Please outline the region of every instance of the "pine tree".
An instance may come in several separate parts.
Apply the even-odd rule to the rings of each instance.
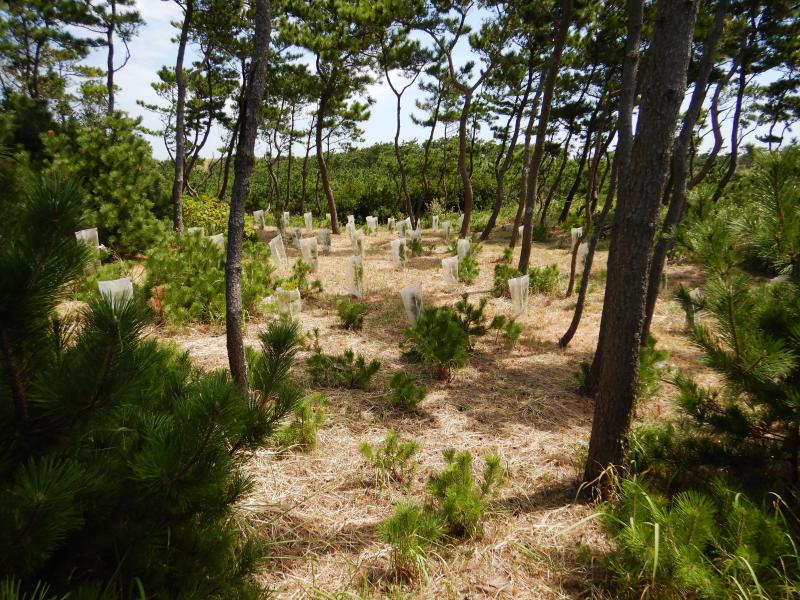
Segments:
[[[35,180],[10,214],[15,215],[0,234],[0,512],[0,581],[17,596],[47,585],[56,597],[72,592],[78,597],[256,597],[261,591],[249,578],[263,552],[262,544],[236,524],[243,518],[234,507],[250,490],[250,483],[240,467],[251,451],[262,445],[303,394],[291,380],[289,371],[299,343],[296,325],[275,325],[262,336],[262,351],[251,363],[252,395],[240,395],[226,370],[205,373],[195,368],[186,354],[143,335],[147,317],[135,300],[94,299],[76,321],[54,311],[72,281],[84,271],[90,251],[76,241],[73,233],[80,225],[80,190],[72,181],[49,178]]]

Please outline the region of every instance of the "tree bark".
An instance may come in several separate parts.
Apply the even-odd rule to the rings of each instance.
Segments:
[[[316,120],[316,133],[315,135],[318,169],[324,193],[327,199],[330,217],[332,233],[336,235],[340,233],[335,199],[330,184],[328,171],[323,148],[323,138],[324,118],[327,107],[328,98],[323,94],[320,98],[318,112]]]
[[[292,155],[294,136],[296,106],[293,102],[291,111],[289,137],[288,144],[287,173],[286,196],[285,204],[286,210],[289,210],[290,199],[291,195],[291,183],[292,161]],[[299,212],[304,213],[304,205]]]
[[[422,173],[423,191],[423,196],[417,204],[417,212],[420,213],[422,208],[421,203],[430,201],[430,181],[428,173],[429,167],[431,147],[433,143],[435,131],[438,121],[440,108],[443,95],[440,82],[440,92],[437,97],[437,100],[433,114],[431,118],[431,124],[430,133],[424,144],[423,155]]]
[[[661,279],[667,256],[673,245],[673,234],[685,211],[687,197],[688,155],[695,126],[701,112],[707,93],[710,75],[713,69],[717,50],[724,26],[729,0],[720,0],[717,6],[714,23],[708,37],[705,42],[691,99],[683,120],[680,132],[674,145],[671,166],[670,186],[667,191],[671,194],[668,210],[661,228],[659,239],[655,246],[649,275],[645,308],[645,317],[642,329],[641,342],[645,343],[648,337],[660,286]]]
[[[270,0],[255,0],[255,30],[247,93],[241,109],[244,113],[235,159],[233,184],[228,227],[226,274],[226,326],[228,358],[233,379],[240,392],[245,395],[249,394],[247,370],[242,329],[241,266],[245,205],[249,191],[250,179],[255,162],[254,149],[265,90],[271,26]]]
[[[599,102],[591,114],[588,127],[586,133],[586,139],[580,157],[576,175],[565,199],[564,204],[558,218],[559,223],[564,222],[569,215],[572,202],[580,184],[591,147],[591,140],[596,128],[597,119],[599,108]],[[546,211],[543,210],[542,218],[546,215]]]
[[[174,178],[172,193],[173,215],[173,228],[179,233],[183,232],[182,196],[184,185],[184,167],[186,158],[185,141],[185,108],[187,81],[183,66],[185,53],[194,7],[194,0],[186,0],[184,16],[179,40],[175,71],[177,92],[175,133],[176,139]]]
[[[107,107],[107,113],[109,116],[113,115],[115,103],[114,84],[114,47],[113,38],[116,26],[116,0],[109,0],[111,11],[109,20],[106,31],[106,41],[108,49],[107,56],[107,94],[108,98]]]
[[[543,158],[545,142],[557,75],[560,67],[561,59],[572,17],[573,5],[572,0],[562,0],[562,14],[554,42],[553,52],[550,58],[547,70],[540,115],[537,127],[536,140],[527,175],[523,235],[518,270],[527,274],[530,257],[534,204],[537,197],[539,169]]]
[[[666,180],[679,108],[684,96],[691,45],[699,1],[659,0],[652,43],[649,50],[648,73],[642,88],[642,98],[637,123],[637,134],[629,156],[620,166],[618,204],[609,257],[608,273],[601,324],[602,360],[584,481],[596,484],[605,469],[621,464],[638,383],[640,344],[647,280],[659,210]],[[641,10],[641,0],[630,2]]]
[[[304,212],[307,190],[308,163],[311,146],[311,135],[315,128],[312,122],[308,131],[306,143],[306,150],[301,171],[302,175],[301,182],[301,195],[300,202],[301,212]]]
[[[468,234],[473,204],[473,191],[470,177],[467,165],[467,124],[472,98],[472,92],[468,92],[464,94],[464,100],[459,122],[458,147],[459,151],[458,156],[458,170],[462,181],[464,201],[463,216],[464,216],[460,232],[460,238],[466,238]]]

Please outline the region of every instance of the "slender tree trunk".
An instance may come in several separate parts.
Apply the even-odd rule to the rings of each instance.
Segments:
[[[648,73],[642,89],[642,100],[637,121],[637,133],[628,164],[621,164],[617,215],[612,238],[601,328],[604,346],[584,481],[595,482],[606,468],[621,463],[638,383],[639,357],[647,279],[658,215],[670,161],[671,149],[679,108],[684,96],[693,33],[699,1],[659,0],[652,43],[649,50]],[[633,4],[640,5],[642,0],[636,0]]]
[[[472,98],[472,93],[468,92],[464,94],[464,100],[459,122],[459,144],[458,167],[463,187],[464,205],[463,214],[464,216],[459,236],[465,239],[468,235],[473,204],[473,190],[467,164],[467,125]]]
[[[183,67],[185,51],[188,40],[194,6],[194,0],[186,0],[184,16],[179,40],[175,71],[177,91],[175,133],[176,139],[174,179],[172,193],[173,215],[173,227],[179,234],[183,232],[182,196],[184,184],[184,168],[186,156],[185,143],[185,108],[187,81],[185,72]]]
[[[400,146],[401,118],[401,104],[402,94],[394,92],[396,99],[396,127],[394,139],[394,150],[400,176],[400,191],[405,203],[405,207],[407,215],[412,221],[412,226],[417,227],[418,215],[415,215],[407,187],[406,174],[405,168]]]
[[[247,93],[242,108],[244,115],[235,158],[234,173],[228,228],[226,271],[226,326],[228,359],[232,376],[237,387],[243,395],[248,395],[249,391],[242,327],[241,266],[245,205],[249,191],[250,179],[255,162],[254,149],[260,119],[261,107],[265,93],[271,24],[270,0],[255,0],[255,30]]]
[[[323,190],[327,199],[332,231],[333,234],[340,234],[339,228],[337,210],[333,193],[330,184],[328,171],[323,149],[323,136],[324,118],[327,108],[328,98],[323,94],[320,99],[318,112],[316,121],[316,149],[318,164],[318,168]]]
[[[113,115],[115,103],[114,82],[114,43],[113,38],[116,26],[116,0],[109,0],[109,5],[111,9],[110,16],[106,32],[106,41],[108,49],[107,58],[107,94],[108,98],[107,107],[107,113],[109,116]]]
[[[591,147],[591,142],[596,126],[599,109],[599,102],[591,115],[588,128],[586,134],[586,139],[580,157],[576,175],[572,185],[565,199],[564,204],[558,218],[558,223],[562,223],[568,218],[572,202],[580,184]]]
[[[714,66],[717,49],[723,31],[729,0],[720,0],[717,6],[714,23],[705,44],[690,102],[683,119],[681,129],[674,146],[671,164],[671,186],[667,189],[671,194],[668,210],[664,220],[659,238],[655,246],[649,275],[645,308],[645,317],[642,329],[641,342],[645,343],[649,334],[660,285],[661,277],[666,261],[666,257],[673,245],[673,234],[685,211],[687,194],[688,162],[688,155],[694,129],[707,94],[710,75]]]
[[[525,205],[527,176],[529,166],[530,144],[537,115],[536,111],[532,111],[525,129],[520,178],[518,201],[509,244],[512,249],[515,247],[518,235],[518,229],[521,223]],[[544,82],[547,69],[547,63],[545,63],[545,68],[540,76],[540,86]]]
[[[539,221],[542,226],[546,221],[546,216],[553,198],[560,185],[566,165],[569,160],[569,152],[571,139],[574,133],[573,129],[575,121],[571,121],[568,127],[568,133],[563,145],[564,152],[555,177],[542,204]]]
[[[231,138],[228,145],[222,171],[222,181],[217,194],[218,199],[223,200],[227,191],[231,163],[233,158],[233,152],[238,140],[239,122],[238,119],[231,134]]]
[[[553,53],[550,58],[547,71],[540,116],[537,127],[536,140],[527,175],[525,208],[524,217],[523,237],[518,268],[522,273],[527,273],[529,264],[531,245],[534,205],[538,194],[538,179],[539,171],[543,157],[549,119],[556,80],[560,66],[561,58],[572,18],[573,4],[572,0],[563,0],[561,18],[555,38]]]
[[[301,193],[300,203],[301,211],[304,211],[307,191],[307,181],[309,157],[311,148],[311,139],[312,131],[315,131],[314,123],[312,122],[308,131],[306,143],[306,150],[302,166]]]
[[[288,145],[287,179],[286,190],[286,195],[285,206],[287,210],[289,209],[291,190],[292,157],[295,120],[296,106],[293,102],[291,111],[290,126]],[[301,207],[300,213],[304,213],[304,206]]]
[[[615,160],[612,168],[611,179],[604,206],[597,220],[590,239],[575,308],[572,320],[567,330],[559,340],[559,346],[565,349],[576,333],[581,320],[587,294],[596,247],[602,232],[609,210],[613,204],[617,179],[617,170],[618,164]]]
[[[508,145],[504,153],[502,147],[495,164],[496,193],[495,202],[491,214],[480,236],[481,242],[486,240],[494,227],[500,211],[505,201],[505,176],[511,164],[516,146],[522,119],[524,115],[525,109],[532,86],[534,74],[533,65],[529,69],[528,78],[524,92],[514,115],[510,117],[514,119],[513,131],[508,141]],[[544,81],[540,80],[535,96],[532,109],[534,113],[538,111],[538,103]],[[502,163],[498,162],[502,155]]]
[[[437,97],[437,102],[431,120],[431,126],[429,135],[424,145],[423,154],[422,174],[423,186],[423,196],[417,204],[417,213],[421,214],[422,209],[421,202],[429,202],[431,196],[430,189],[430,182],[428,173],[431,149],[433,143],[435,131],[438,121],[440,109],[443,93],[440,92]]]

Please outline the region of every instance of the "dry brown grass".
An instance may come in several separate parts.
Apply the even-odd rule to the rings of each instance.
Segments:
[[[580,361],[589,359],[595,347],[602,300],[602,276],[594,279],[581,326],[570,347],[562,351],[556,342],[571,320],[574,298],[533,296],[528,316],[520,321],[525,333],[514,351],[508,352],[488,337],[479,341],[474,358],[448,384],[420,374],[430,389],[419,416],[403,416],[386,410],[383,390],[392,372],[402,367],[398,345],[406,324],[398,289],[420,281],[426,305],[452,304],[463,290],[475,299],[490,294],[494,266],[508,237],[508,230],[496,233],[480,254],[480,278],[460,291],[447,290],[441,282],[440,260],[449,254],[440,235],[426,230],[423,239],[429,254],[408,260],[405,270],[395,270],[391,263],[388,231],[369,237],[365,270],[365,300],[370,307],[361,333],[339,329],[334,297],[345,290],[345,258],[350,255],[350,242],[344,235],[335,237],[331,256],[320,256],[319,276],[326,292],[321,299],[305,303],[301,322],[305,330],[319,329],[322,348],[329,353],[350,348],[383,363],[370,390],[327,390],[329,419],[320,432],[318,449],[309,454],[291,454],[280,459],[267,449],[256,454],[248,468],[256,487],[244,507],[263,537],[272,544],[272,557],[260,574],[261,581],[283,598],[329,597],[498,598],[556,598],[601,597],[594,585],[598,569],[587,568],[586,554],[601,552],[609,544],[591,523],[564,535],[564,529],[590,513],[593,507],[574,501],[581,459],[590,430],[592,401],[577,394],[574,376]],[[376,526],[400,499],[421,497],[428,474],[443,467],[442,450],[447,447],[470,450],[477,456],[497,447],[507,465],[508,480],[494,504],[483,537],[441,549],[430,563],[429,578],[408,586],[393,583],[389,574],[389,549],[378,540]],[[379,441],[390,427],[420,441],[420,468],[410,486],[377,486],[364,473],[357,447],[360,440]],[[676,366],[697,372],[697,354],[681,335],[685,319],[666,293],[654,318],[653,332]],[[176,340],[205,368],[226,367],[225,332],[218,326],[158,334]],[[568,273],[570,256],[562,242],[533,246],[532,265],[557,264],[561,274]],[[670,389],[665,384],[659,396],[640,409],[640,417],[657,418],[664,413]],[[696,281],[699,273],[692,266],[668,267],[670,284]],[[491,298],[488,313],[511,313],[510,300]],[[246,338],[252,344],[262,323],[250,323]],[[604,269],[606,252],[597,253],[594,272]],[[291,259],[299,253],[287,247]]]

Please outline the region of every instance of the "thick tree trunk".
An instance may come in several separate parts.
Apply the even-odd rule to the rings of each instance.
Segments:
[[[620,165],[617,215],[613,230],[601,328],[602,360],[584,481],[596,482],[605,469],[621,464],[638,382],[640,341],[648,272],[652,255],[652,245],[667,174],[678,113],[685,91],[691,44],[699,1],[659,0],[652,43],[649,50],[648,71],[642,90],[642,99],[637,121],[637,133],[628,163]],[[636,0],[633,4],[640,5],[642,0]]]
[[[641,343],[645,343],[649,334],[666,258],[673,245],[673,234],[685,211],[687,195],[688,155],[695,125],[700,115],[707,93],[710,75],[714,66],[717,49],[723,31],[729,0],[720,0],[717,6],[714,23],[704,46],[703,55],[698,66],[698,71],[689,105],[683,119],[681,129],[674,146],[671,164],[670,186],[667,191],[671,198],[658,241],[655,246],[649,275],[645,308],[645,317],[642,329]]]
[[[183,233],[182,197],[184,184],[184,168],[186,156],[185,143],[185,108],[187,81],[183,66],[185,53],[194,6],[194,0],[186,0],[184,16],[179,40],[175,71],[177,94],[176,101],[175,132],[176,140],[174,178],[172,193],[173,215],[173,226],[175,231]]]
[[[518,270],[527,274],[530,256],[534,205],[537,197],[539,169],[543,158],[547,130],[556,80],[560,65],[561,59],[572,17],[573,5],[572,0],[563,0],[561,18],[555,38],[553,51],[548,63],[541,110],[537,127],[536,140],[527,175],[523,235]]]
[[[462,181],[464,202],[463,215],[464,216],[459,236],[464,239],[468,235],[473,204],[473,190],[467,164],[467,125],[472,98],[472,93],[468,92],[464,94],[464,100],[459,122],[459,131],[458,140],[459,144],[458,165],[458,170]]]
[[[109,0],[109,5],[111,9],[110,16],[106,31],[106,41],[108,50],[107,55],[107,95],[108,99],[107,104],[107,113],[110,117],[113,114],[115,105],[114,80],[114,45],[113,38],[116,26],[116,0]]]
[[[247,92],[242,108],[244,115],[236,153],[228,229],[226,271],[226,319],[227,349],[230,368],[233,379],[240,392],[245,395],[249,393],[246,361],[243,340],[242,323],[241,266],[245,205],[249,191],[250,179],[255,162],[254,149],[265,90],[271,25],[270,0],[255,0],[255,30]]]
[[[318,169],[323,189],[327,200],[332,232],[334,234],[340,234],[339,228],[337,211],[334,197],[330,183],[328,171],[323,148],[323,136],[324,118],[327,107],[328,99],[323,95],[320,99],[318,112],[316,120],[316,135],[315,135]]]

